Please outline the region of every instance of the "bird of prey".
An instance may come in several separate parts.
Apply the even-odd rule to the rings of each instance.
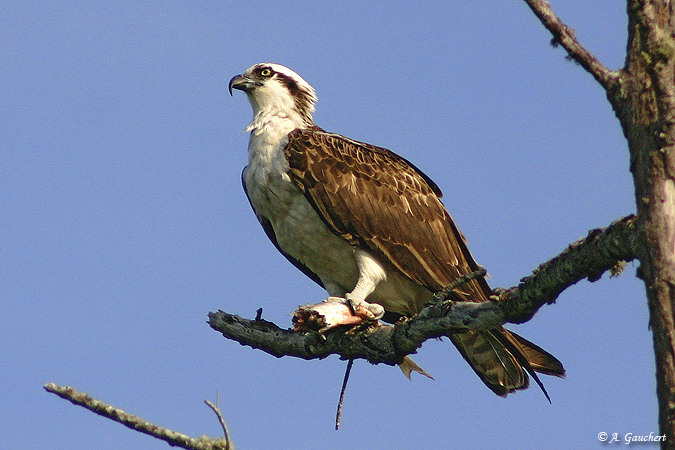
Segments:
[[[345,298],[362,317],[392,321],[402,317],[412,317],[431,301],[433,294],[462,276],[480,270],[467,248],[467,243],[441,201],[441,189],[411,162],[389,150],[325,131],[314,124],[312,117],[317,99],[314,88],[295,72],[279,64],[259,63],[229,81],[230,95],[233,88],[245,92],[253,109],[253,118],[249,125],[248,164],[242,173],[242,182],[252,208],[270,240],[289,261],[326,290],[330,298]],[[500,397],[529,386],[528,372],[541,387],[535,372],[564,377],[563,365],[548,352],[503,327],[486,331],[469,331],[452,334],[450,339],[486,386]],[[460,286],[451,296],[454,301],[486,302],[492,292],[484,278],[479,276]]]

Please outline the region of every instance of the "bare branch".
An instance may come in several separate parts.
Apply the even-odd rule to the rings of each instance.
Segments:
[[[552,10],[549,3],[543,0],[524,0],[540,21],[549,31],[553,37],[552,41],[553,45],[561,45],[567,52],[570,58],[577,62],[588,72],[608,91],[616,82],[618,78],[618,73],[610,70],[585,48],[576,39],[574,30],[565,25],[555,14]]]
[[[360,333],[347,332],[339,329],[324,335],[316,332],[300,333],[282,329],[276,325],[263,319],[249,320],[220,311],[209,313],[209,325],[227,338],[276,356],[293,356],[305,359],[323,358],[332,354],[338,354],[343,359],[366,359],[372,363],[399,364],[406,355],[413,353],[425,340],[469,329],[490,329],[506,323],[522,323],[532,317],[543,304],[551,304],[564,289],[585,278],[594,281],[621,262],[633,260],[637,252],[638,244],[635,231],[635,218],[630,216],[619,220],[602,230],[592,230],[587,237],[571,245],[559,255],[542,265],[518,285],[506,290],[499,290],[493,300],[481,303],[469,302],[437,302],[423,309],[417,316],[393,326],[375,325]]]
[[[52,383],[48,383],[43,386],[45,390],[102,416],[120,423],[129,428],[151,436],[169,443],[170,445],[192,450],[233,450],[232,442],[225,439],[214,439],[207,437],[194,438],[150,423],[137,416],[128,413],[120,409],[110,405],[68,386],[64,387]]]

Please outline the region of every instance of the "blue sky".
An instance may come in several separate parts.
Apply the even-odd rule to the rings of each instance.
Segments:
[[[626,143],[604,93],[585,72],[549,45],[549,35],[522,2],[355,3],[293,2],[6,2],[0,5],[0,261],[2,311],[0,322],[0,427],[4,448],[168,448],[165,444],[108,421],[42,391],[45,382],[69,385],[156,423],[195,436],[220,434],[218,422],[202,400],[218,396],[237,448],[431,448],[444,447],[595,448],[598,432],[646,434],[658,431],[653,356],[644,289],[631,263],[621,277],[574,285],[526,324],[511,328],[556,355],[567,367],[567,379],[543,378],[553,405],[535,388],[501,399],[486,389],[447,340],[426,342],[414,359],[436,378],[406,380],[396,368],[356,361],[349,385],[340,432],[332,428],[345,363],[334,356],[321,361],[276,358],[223,339],[206,325],[207,312],[220,309],[252,318],[261,306],[267,319],[290,327],[290,313],[297,305],[322,300],[324,293],[281,257],[266,239],[242,192],[239,176],[246,161],[247,136],[242,132],[252,115],[244,94],[227,95],[227,81],[254,63],[269,61],[290,66],[316,88],[319,98],[315,120],[322,128],[392,149],[414,162],[443,188],[445,204],[468,239],[476,260],[490,271],[493,286],[508,287],[585,234],[635,210]],[[567,1],[552,5],[590,50],[612,69],[622,66],[626,39],[625,6],[616,2]]]

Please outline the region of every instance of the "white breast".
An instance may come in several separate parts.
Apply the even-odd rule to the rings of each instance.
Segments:
[[[303,194],[292,182],[288,174],[288,163],[282,151],[288,141],[287,134],[294,129],[294,124],[281,122],[275,126],[264,127],[252,130],[249,143],[249,163],[244,172],[244,182],[251,202],[257,214],[268,220],[272,226],[279,245],[281,249],[302,263],[319,276],[330,295],[342,296],[353,288],[358,277],[358,270],[353,249],[346,241],[332,233],[314,210]]]

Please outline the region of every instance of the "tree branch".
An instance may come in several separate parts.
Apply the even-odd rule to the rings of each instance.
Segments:
[[[608,92],[618,79],[618,73],[610,70],[577,41],[574,30],[565,25],[555,14],[552,10],[548,2],[541,0],[524,0],[544,26],[553,36],[552,43],[554,46],[561,45],[567,52],[570,58],[577,62],[601,84]]]
[[[164,441],[171,445],[191,450],[234,450],[234,446],[227,436],[223,439],[215,439],[204,436],[199,438],[194,438],[148,422],[137,416],[128,413],[120,409],[110,405],[68,386],[64,387],[52,383],[48,383],[43,386],[45,390],[102,416],[118,422],[131,429],[151,436]],[[223,425],[222,417],[216,412]]]
[[[552,304],[560,293],[568,287],[585,278],[592,282],[599,280],[605,271],[614,270],[620,263],[634,260],[639,253],[641,245],[635,216],[631,215],[617,220],[605,229],[594,229],[588,232],[587,237],[572,244],[556,257],[544,263],[534,270],[532,275],[522,279],[519,285],[504,291],[498,291],[502,308],[506,311],[507,323],[521,323],[530,319],[543,304]]]
[[[400,363],[403,357],[414,352],[427,339],[446,335],[469,329],[490,329],[506,323],[521,323],[530,319],[542,305],[552,303],[563,290],[585,278],[595,282],[603,273],[616,267],[618,263],[634,259],[639,245],[635,231],[635,217],[629,216],[612,223],[608,228],[589,231],[587,237],[571,245],[559,255],[543,264],[516,286],[506,290],[498,290],[492,300],[483,303],[442,301],[431,304],[410,320],[400,322],[393,326],[375,325],[362,332],[356,332],[340,329],[324,334],[316,332],[301,333],[281,328],[271,322],[262,319],[248,320],[222,311],[209,313],[209,325],[225,337],[276,356],[293,356],[305,359],[323,358],[332,354],[338,354],[343,359],[365,359],[374,364],[381,363],[392,365]]]

